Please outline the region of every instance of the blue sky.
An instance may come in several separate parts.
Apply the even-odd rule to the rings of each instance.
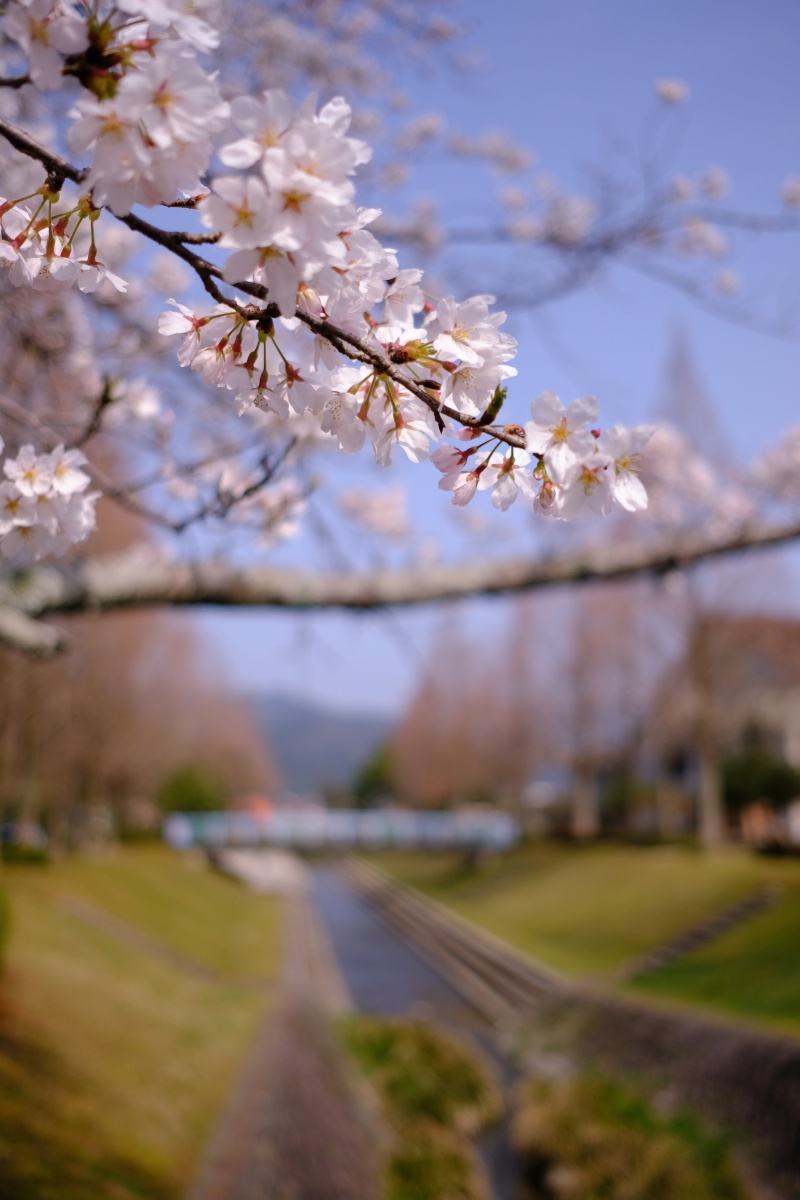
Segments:
[[[730,173],[732,206],[775,211],[783,179],[800,171],[800,7],[793,0],[648,3],[637,0],[499,0],[493,5],[468,0],[458,6],[485,63],[481,70],[462,76],[429,68],[413,72],[406,81],[416,110],[441,110],[450,127],[477,133],[501,127],[536,154],[538,168],[553,174],[565,190],[581,192],[587,166],[619,139],[633,145],[653,116],[655,79],[674,76],[688,83],[692,97],[674,119],[674,170],[689,177],[716,163]],[[619,270],[579,295],[548,308],[545,321],[512,314],[508,327],[520,341],[519,373],[510,397],[523,420],[530,400],[547,387],[567,399],[588,391],[599,397],[605,422],[646,420],[658,402],[661,372],[672,327],[679,321],[689,332],[700,372],[718,409],[737,458],[745,461],[800,414],[800,345],[769,338],[717,321],[679,296]],[[437,617],[428,613],[346,617],[239,612],[198,618],[222,651],[235,685],[252,691],[289,690],[345,709],[399,711],[426,659]],[[800,313],[800,237],[775,237],[738,252],[734,263],[757,307],[772,312],[781,303]],[[485,553],[486,542],[459,531],[431,468],[400,469],[416,519],[444,552]],[[427,156],[413,190],[437,196],[443,212],[476,219],[491,210],[491,179],[470,167],[453,167]],[[520,512],[500,530],[500,546],[512,552],[533,544],[534,524]],[[360,482],[387,487],[395,478],[363,461],[354,468]],[[502,604],[479,605],[482,620],[502,622]],[[295,562],[309,550],[303,541],[279,556]]]

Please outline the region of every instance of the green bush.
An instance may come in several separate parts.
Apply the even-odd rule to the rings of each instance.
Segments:
[[[445,1127],[455,1126],[464,1131],[475,1132],[497,1116],[501,1106],[499,1095],[487,1068],[475,1052],[460,1042],[425,1023],[404,1019],[363,1018],[356,1018],[346,1026],[345,1040],[349,1050],[386,1098],[393,1112],[402,1120],[421,1118]]]
[[[543,1198],[579,1197],[583,1200],[722,1200],[746,1200],[749,1195],[731,1163],[723,1138],[704,1132],[692,1117],[684,1113],[663,1117],[637,1095],[614,1082],[596,1075],[586,1075],[559,1085],[536,1079],[525,1084],[514,1122],[513,1137],[523,1161],[526,1179]]]
[[[227,806],[228,796],[224,782],[215,770],[200,764],[188,764],[175,770],[164,782],[159,790],[157,800],[162,812],[214,812],[223,810]]]
[[[603,791],[601,804],[602,822],[605,831],[619,834],[627,832],[636,811],[640,809],[652,809],[655,802],[655,790],[653,784],[640,778],[628,771],[617,771],[609,778]]]
[[[391,751],[390,746],[386,744],[377,749],[369,759],[363,764],[354,781],[354,793],[360,807],[369,808],[382,799],[393,794],[394,786]]]
[[[447,1129],[414,1123],[399,1136],[386,1168],[385,1177],[385,1200],[484,1200],[485,1190],[470,1153],[466,1152],[463,1140]]]
[[[17,843],[5,843],[0,850],[0,858],[4,862],[23,865],[40,866],[46,865],[51,861],[48,852],[44,847],[31,846]]]
[[[486,1200],[486,1183],[469,1139],[501,1114],[502,1100],[488,1068],[477,1054],[465,1045],[425,1023],[408,1020],[359,1017],[348,1020],[343,1028],[346,1046],[380,1096],[386,1121],[391,1131],[392,1143],[385,1170],[384,1200]]]
[[[730,809],[737,811],[749,804],[761,800],[769,801],[781,807],[800,794],[800,773],[788,763],[776,757],[763,747],[755,745],[726,760],[723,765],[723,786],[725,802]]]
[[[0,970],[2,969],[3,961],[10,931],[11,916],[10,913],[10,904],[6,893],[0,887]]]

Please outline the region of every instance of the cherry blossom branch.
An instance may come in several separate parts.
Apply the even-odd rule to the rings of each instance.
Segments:
[[[104,412],[114,400],[113,390],[110,379],[106,379],[100,392],[92,404],[91,413],[78,434],[71,438],[55,435],[51,422],[45,422],[38,415],[8,399],[0,395],[0,412],[13,421],[35,434],[41,445],[51,450],[58,444],[63,444],[69,448],[79,449],[100,432]]]
[[[785,233],[800,233],[800,215],[788,212],[773,214],[748,213],[736,210],[708,206],[706,207],[692,207],[689,213],[685,214],[713,224],[740,229],[750,232]]]
[[[484,426],[482,419],[466,416],[450,406],[442,405],[422,383],[418,383],[385,355],[367,342],[326,320],[320,320],[297,308],[295,315],[315,333],[352,360],[373,366],[382,375],[389,377],[421,400],[432,413],[440,430],[444,429],[443,416],[465,427],[483,429],[513,448],[525,449],[525,438],[517,426]],[[186,263],[196,274],[209,294],[219,303],[227,305],[249,319],[255,320],[263,315],[263,309],[246,310],[234,297],[227,296],[216,282],[224,278],[221,269],[190,249],[186,243],[203,244],[202,236],[164,230],[135,214],[113,215],[130,229],[172,253]],[[44,148],[34,139],[0,118],[0,134],[22,153],[42,163],[52,175],[80,183],[86,175],[66,159]],[[268,292],[264,286],[246,281],[239,281],[232,286],[245,294],[262,301],[267,300]]]
[[[565,407],[551,391],[532,401],[532,423],[497,425],[517,342],[500,328],[507,314],[490,310],[491,296],[426,298],[417,269],[401,269],[395,252],[381,245],[368,229],[378,210],[355,207],[352,177],[372,152],[365,142],[346,136],[353,114],[340,96],[315,112],[273,89],[247,115],[226,103],[194,53],[217,40],[217,31],[202,22],[186,26],[179,12],[168,30],[143,41],[137,17],[135,37],[120,51],[96,6],[85,15],[55,6],[45,38],[21,0],[15,0],[6,28],[29,56],[32,81],[43,90],[56,89],[63,74],[74,75],[86,90],[70,113],[69,145],[78,155],[95,149],[91,167],[81,170],[2,120],[0,134],[48,170],[47,180],[33,192],[2,202],[3,252],[12,285],[58,290],[74,284],[89,293],[103,284],[123,294],[127,285],[99,258],[94,229],[101,208],[190,267],[218,308],[199,312],[173,301],[157,322],[160,335],[183,337],[177,360],[213,385],[233,391],[241,413],[252,406],[284,419],[310,411],[345,453],[358,450],[368,436],[378,462],[386,466],[397,446],[415,463],[429,457],[459,507],[490,487],[493,507],[504,510],[522,493],[539,513],[568,521],[585,507],[605,516],[616,503],[633,513],[648,507],[638,458],[652,432],[651,427],[596,429],[599,404],[590,396]],[[645,173],[645,186],[626,191],[611,176],[597,178],[601,212],[582,197],[552,196],[538,240],[551,251],[551,290],[579,287],[608,257],[662,244],[684,225],[674,249],[713,255],[725,246],[719,232],[677,203],[691,191],[671,191]],[[96,493],[73,501],[90,482],[78,449],[37,456],[30,445],[3,466],[12,481],[4,494],[7,556],[31,562],[85,537],[93,522]],[[176,533],[203,516],[221,513],[262,485],[250,476],[182,520],[156,514],[107,486],[111,495]],[[130,210],[138,206],[170,205],[182,188],[210,234],[164,229]],[[224,166],[254,171],[211,178],[206,191],[199,176],[215,154]],[[724,174],[709,172],[702,193],[716,199],[724,193]],[[463,425],[468,446],[429,445]],[[217,244],[234,251],[224,262],[204,257],[197,248]],[[62,184],[68,179],[81,185],[82,196],[61,199]],[[96,63],[98,45],[109,51],[102,80]],[[176,66],[173,41],[192,44]],[[299,322],[315,337],[290,337]],[[76,51],[62,61],[57,42]],[[370,368],[343,367],[340,356]],[[102,405],[85,434],[99,427]],[[266,478],[273,470],[265,457],[260,463]]]
[[[110,379],[106,378],[103,384],[103,388],[93,404],[89,419],[80,435],[69,444],[76,448],[81,448],[101,431],[104,413],[108,407],[114,400],[113,388]]]
[[[471,418],[435,400],[428,389],[405,373],[385,355],[360,338],[326,320],[319,319],[298,308],[294,315],[317,334],[350,359],[374,366],[380,374],[389,377],[412,393],[430,409],[440,429],[445,429],[442,417],[446,416],[466,427],[483,428],[480,418]],[[262,308],[245,309],[233,298],[226,296],[215,282],[223,277],[221,270],[183,245],[184,235],[162,230],[133,214],[116,218],[130,228],[176,254],[194,270],[209,293],[219,303],[225,304],[249,319],[256,320],[265,314]],[[504,427],[492,428],[491,432],[500,440],[516,448],[525,448],[525,437]],[[268,291],[264,286],[246,281],[239,281],[233,285],[237,290],[262,301],[267,299]],[[4,130],[0,121],[0,134]]]
[[[0,612],[14,612],[29,622],[53,615],[132,608],[189,605],[271,607],[307,610],[338,608],[359,611],[434,603],[479,595],[500,595],[557,586],[616,581],[644,575],[662,575],[722,556],[781,545],[800,538],[800,520],[782,525],[745,529],[727,538],[713,540],[701,535],[686,535],[669,545],[602,545],[553,559],[520,558],[342,575],[254,566],[238,566],[221,561],[197,562],[167,561],[130,551],[116,556],[74,561],[65,565],[40,565],[16,573],[0,584]],[[0,640],[26,649],[23,639],[33,639],[29,629],[16,640],[12,621],[0,622]]]
[[[571,243],[544,234],[537,239],[528,239],[514,234],[514,222],[483,226],[465,226],[442,230],[437,248],[450,244],[483,245],[531,243],[542,244],[566,253],[608,253],[616,251],[621,245],[635,241],[653,230],[657,221],[659,229],[670,228],[679,229],[687,218],[696,218],[713,224],[755,232],[800,233],[800,216],[793,213],[759,214],[708,206],[683,206],[668,214],[658,207],[650,203],[644,212],[615,228],[596,235],[590,234]],[[377,221],[376,228],[382,232],[385,223],[393,240],[412,243],[420,240],[419,234],[389,222]]]
[[[116,486],[108,476],[95,466],[89,468],[92,479],[101,488],[103,495],[134,515],[176,534],[183,533],[191,526],[210,517],[224,518],[230,511],[265,488],[274,478],[277,472],[297,445],[297,438],[291,438],[276,456],[264,455],[258,463],[259,473],[247,486],[236,492],[218,491],[214,500],[199,506],[188,515],[179,519],[173,519],[141,502],[132,498],[132,491],[137,490],[135,484],[124,487]],[[152,486],[161,481],[156,478],[139,485],[139,488]]]
[[[3,396],[0,396],[0,412],[12,421],[32,433],[36,433],[43,445],[51,450],[57,444],[57,440],[51,429],[42,422],[38,416]]]
[[[4,120],[0,119],[0,133],[13,147],[26,156],[38,161],[47,168],[48,172],[63,179],[67,179],[79,184],[85,177],[86,172],[78,169],[65,159],[44,147],[28,134]]]
[[[585,285],[606,261],[614,260],[665,286],[680,292],[718,318],[772,337],[783,339],[797,335],[797,322],[768,318],[744,306],[720,299],[693,279],[653,257],[633,256],[625,253],[639,249],[656,237],[673,236],[685,229],[687,221],[757,233],[800,234],[800,214],[791,212],[753,213],[710,205],[676,205],[665,196],[650,199],[635,216],[594,233],[588,233],[571,243],[545,231],[533,238],[515,231],[514,223],[455,228],[441,231],[435,247],[438,252],[450,245],[506,245],[543,247],[559,255],[565,265],[555,279],[523,290],[497,288],[498,302],[507,308],[532,310],[568,295]],[[378,221],[375,228],[391,230],[392,241],[419,245],[425,242],[424,234],[412,228],[405,229],[387,221]]]
[[[0,643],[32,656],[47,659],[68,647],[68,640],[63,632],[41,621],[31,619],[16,607],[7,605],[0,605]]]
[[[619,260],[628,268],[684,294],[700,307],[710,312],[715,316],[747,329],[753,329],[766,336],[783,340],[797,336],[797,321],[767,317],[754,313],[731,302],[709,294],[693,279],[653,259],[630,258]]]

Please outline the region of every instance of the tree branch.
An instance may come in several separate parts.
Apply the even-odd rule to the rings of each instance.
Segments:
[[[800,520],[789,524],[746,529],[728,538],[716,540],[690,534],[669,545],[607,545],[552,559],[520,558],[351,574],[339,574],[255,566],[238,566],[221,561],[197,562],[166,561],[137,552],[73,562],[63,566],[35,566],[8,579],[0,589],[0,602],[31,619],[59,614],[161,606],[236,606],[285,608],[304,610],[337,608],[358,611],[431,603],[479,595],[495,595],[597,581],[614,581],[648,574],[659,575],[717,557],[760,548],[773,547],[800,538]]]
[[[62,632],[42,622],[32,619],[15,607],[7,605],[0,605],[0,643],[33,656],[46,659],[65,649],[67,645],[66,638]]]
[[[0,119],[0,134],[16,149],[28,157],[38,161],[47,168],[50,173],[72,181],[76,183],[81,183],[87,172],[79,170],[66,160],[47,149],[26,133],[5,121]]]

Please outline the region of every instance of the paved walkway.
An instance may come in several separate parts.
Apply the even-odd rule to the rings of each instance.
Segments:
[[[284,973],[281,999],[267,1011],[258,1037],[208,1148],[187,1200],[378,1200],[377,1134],[328,1019],[346,1011],[353,1005],[310,899],[308,870],[297,860],[281,852],[227,851],[222,867],[257,889],[284,893]]]
[[[219,851],[216,860],[220,869],[236,877],[253,890],[260,893],[291,894],[304,891],[308,886],[308,870],[297,856],[283,850],[254,850],[240,849]]]

